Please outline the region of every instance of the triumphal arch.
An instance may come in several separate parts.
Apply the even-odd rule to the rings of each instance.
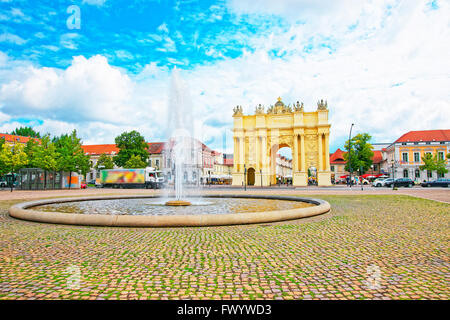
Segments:
[[[236,186],[246,185],[267,186],[276,184],[276,154],[280,148],[290,147],[292,151],[292,182],[294,186],[307,186],[309,181],[316,181],[319,186],[331,186],[331,177],[329,157],[329,141],[330,125],[328,121],[328,111],[327,102],[322,100],[318,102],[316,111],[305,112],[303,103],[285,105],[279,97],[277,102],[266,110],[260,105],[256,107],[254,115],[244,115],[242,106],[234,107],[234,126],[233,130],[234,148],[234,165],[232,177],[232,184]]]

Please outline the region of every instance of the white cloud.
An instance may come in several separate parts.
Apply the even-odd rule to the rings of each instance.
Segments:
[[[106,0],[83,0],[82,2],[83,4],[94,5],[99,7],[105,4]]]
[[[317,99],[328,99],[332,127],[331,143],[341,148],[352,122],[356,124],[353,132],[370,132],[376,142],[390,142],[409,130],[438,129],[448,128],[450,116],[450,62],[448,58],[450,31],[447,18],[450,14],[449,5],[441,1],[439,10],[426,10],[426,2],[385,2],[364,3],[346,20],[344,7],[325,8],[325,14],[313,7],[307,12],[318,17],[312,24],[292,24],[288,29],[274,28],[271,34],[253,37],[249,42],[251,49],[235,59],[225,58],[213,64],[198,66],[182,72],[182,76],[189,85],[193,103],[192,111],[198,138],[211,142],[212,147],[221,149],[225,133],[229,152],[231,147],[232,109],[238,104],[244,106],[245,113],[253,113],[256,105],[261,103],[267,107],[280,95],[286,104],[303,100],[306,110],[315,110]],[[86,143],[113,143],[115,136],[126,130],[138,129],[149,140],[160,140],[164,137],[168,107],[169,70],[150,60],[136,76],[127,75],[124,70],[110,66],[105,57],[95,56],[90,58],[76,57],[68,69],[38,68],[20,64],[7,71],[2,68],[11,64],[8,57],[0,53],[0,121],[0,132],[14,118],[25,114],[43,119],[42,128],[54,132],[67,131],[72,127],[77,128]],[[318,21],[332,21],[335,27],[326,25],[317,27]],[[216,48],[208,48],[208,54],[214,55],[221,51]],[[172,60],[179,64],[188,64],[188,60]],[[275,57],[272,51],[277,51],[282,58]]]
[[[26,43],[28,41],[21,38],[21,37],[14,34],[8,33],[2,33],[4,34],[0,34],[0,42],[4,42],[13,43],[18,45],[22,45]]]

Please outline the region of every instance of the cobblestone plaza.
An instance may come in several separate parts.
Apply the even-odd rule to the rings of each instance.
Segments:
[[[17,199],[0,201],[1,255],[0,299],[448,299],[450,295],[449,284],[449,204],[400,194],[354,194],[322,194],[327,192],[318,190],[316,197],[328,201],[333,210],[325,215],[304,219],[260,225],[189,228],[120,228],[55,225],[16,220],[8,215],[7,210],[12,204],[23,201],[29,194],[12,193]],[[293,190],[280,190],[279,193],[312,196],[311,191]],[[58,192],[41,192],[40,197],[58,197]],[[448,200],[448,191],[436,191],[443,201]],[[5,193],[1,193],[2,199],[7,198]],[[93,189],[92,194],[101,192]]]

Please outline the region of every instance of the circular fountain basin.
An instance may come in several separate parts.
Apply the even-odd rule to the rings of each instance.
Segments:
[[[191,202],[183,200],[170,200],[165,203],[166,206],[190,206],[191,204]]]
[[[330,206],[328,202],[317,199],[283,196],[253,195],[203,195],[200,201],[192,201],[192,206],[171,207],[166,205],[162,198],[156,196],[141,195],[129,196],[112,196],[48,199],[21,203],[9,207],[10,216],[20,219],[40,222],[79,225],[107,226],[142,227],[213,226],[263,223],[290,220],[304,218],[319,215],[330,211]]]

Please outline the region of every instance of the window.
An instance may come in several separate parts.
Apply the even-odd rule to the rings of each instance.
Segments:
[[[331,167],[331,171],[333,171],[334,173],[335,169],[333,165]]]
[[[155,165],[158,169],[159,167],[159,159],[156,159],[155,161]]]
[[[445,144],[445,142],[443,141],[441,141],[440,144]]]
[[[373,168],[374,171],[378,171],[378,166],[379,165],[375,164],[374,163]]]
[[[405,142],[403,142],[402,145],[407,145],[407,143]]]
[[[428,178],[432,178],[432,172],[427,170],[427,174]]]
[[[152,159],[149,159],[149,165],[151,168],[152,164]]]
[[[438,173],[438,178],[444,178],[444,174],[442,173]]]
[[[440,160],[444,160],[444,152],[440,151],[438,153],[438,159]]]
[[[409,170],[405,169],[403,171],[403,176],[404,178],[408,178],[408,171]]]
[[[420,178],[420,171],[421,170],[417,169],[415,171],[415,178]]]
[[[430,145],[432,143],[430,142],[426,142],[427,145]]]
[[[404,162],[408,162],[408,153],[407,152],[403,152],[402,155],[402,161]]]
[[[420,162],[420,153],[418,152],[414,152],[414,162]]]

